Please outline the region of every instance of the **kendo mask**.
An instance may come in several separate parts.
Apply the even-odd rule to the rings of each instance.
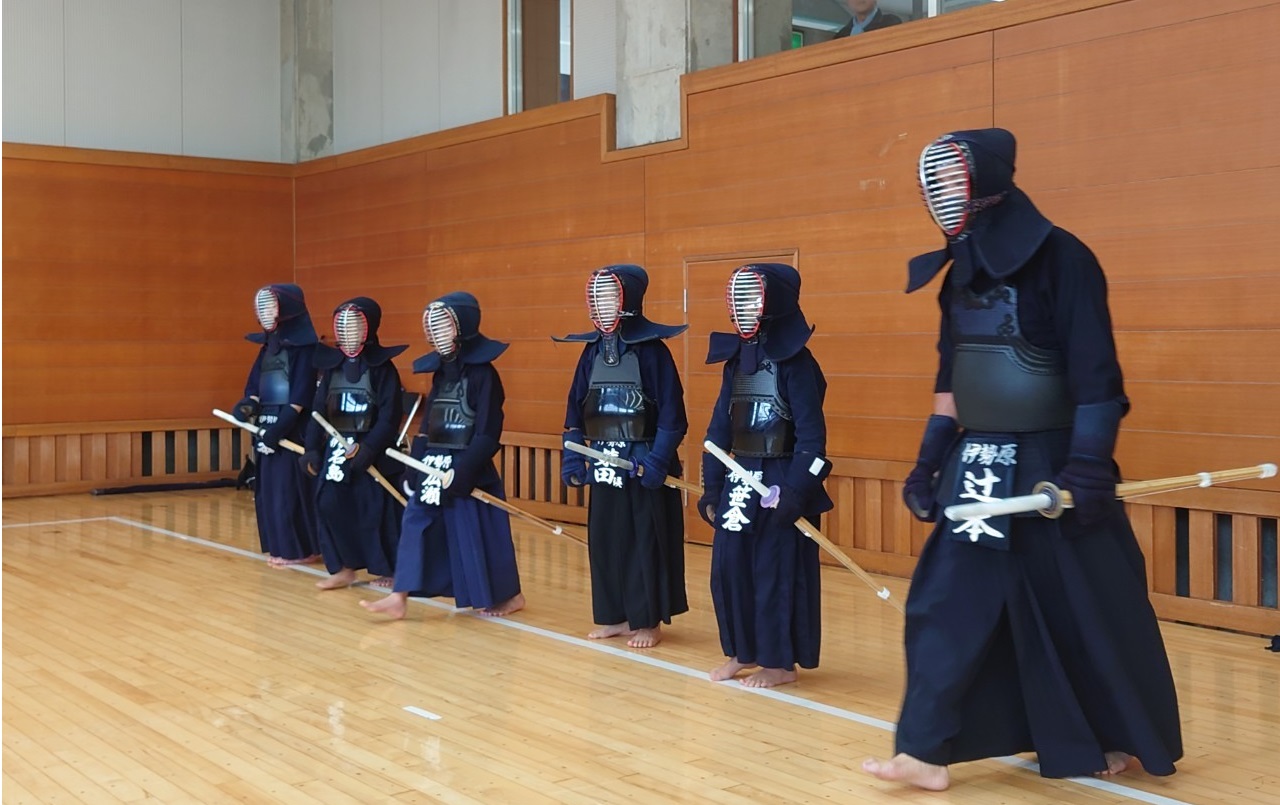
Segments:
[[[777,362],[788,359],[799,351],[809,339],[813,330],[808,324],[799,306],[800,274],[794,267],[779,263],[755,263],[741,266],[732,273],[726,287],[726,303],[735,334],[713,333],[709,360],[723,360],[736,351],[740,357],[740,370],[750,374],[755,372],[764,358]]]
[[[932,218],[947,238],[953,242],[962,239],[970,232],[977,214],[1004,201],[1013,186],[1014,159],[1016,146],[1012,135],[1000,128],[974,132],[956,132],[944,135],[924,148],[918,162],[918,179],[923,200]]]
[[[643,299],[648,283],[647,273],[640,266],[623,264],[603,267],[593,272],[586,285],[586,298],[589,315],[596,329],[604,335],[616,334],[626,318],[638,316],[642,312]]]
[[[759,332],[764,311],[767,283],[764,274],[754,266],[748,265],[735,269],[726,287],[726,302],[730,318],[739,336],[743,339],[753,339]]]
[[[424,311],[422,323],[424,332],[429,343],[445,361],[456,359],[459,348],[461,337],[458,319],[453,309],[440,300],[429,304]]]
[[[268,333],[274,332],[279,325],[280,317],[280,303],[278,294],[270,285],[257,291],[254,302],[256,316],[263,329]]]
[[[335,340],[340,351],[348,358],[355,358],[362,352],[369,337],[370,329],[367,311],[353,301],[340,306],[335,312],[333,321]]]
[[[306,313],[305,299],[301,288],[292,284],[271,284],[261,288],[255,293],[254,302],[255,314],[264,331],[268,333],[276,332],[283,324],[294,320]],[[308,323],[307,330],[311,329]]]
[[[428,304],[423,313],[422,324],[427,341],[434,351],[414,361],[414,372],[433,372],[442,367],[452,376],[459,371],[462,364],[483,364],[495,359],[505,351],[507,345],[484,336],[479,330],[481,318],[480,303],[473,294],[457,291],[442,296]]]

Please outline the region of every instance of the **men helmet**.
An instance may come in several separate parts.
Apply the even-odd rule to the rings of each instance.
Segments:
[[[596,328],[606,335],[614,333],[620,325],[624,310],[624,288],[620,277],[608,268],[602,268],[593,272],[587,283],[586,290],[587,304],[590,317]]]
[[[349,358],[353,358],[359,355],[363,349],[367,340],[369,331],[369,323],[365,312],[358,305],[348,303],[340,307],[334,314],[334,330],[335,338],[338,348]]]
[[[265,286],[256,292],[254,303],[256,316],[264,330],[269,333],[275,331],[279,325],[280,319],[280,300],[276,291],[270,286]]]
[[[923,200],[933,220],[948,238],[957,238],[964,234],[971,220],[973,185],[973,158],[968,143],[943,137],[931,143],[923,149],[919,161],[919,183]]]
[[[423,330],[429,343],[444,359],[450,359],[458,352],[461,332],[457,314],[451,307],[442,301],[438,300],[430,303],[423,312]]]
[[[765,277],[750,264],[736,269],[731,276],[726,288],[726,302],[731,320],[740,337],[748,339],[756,335],[759,330],[764,309],[766,288]]]

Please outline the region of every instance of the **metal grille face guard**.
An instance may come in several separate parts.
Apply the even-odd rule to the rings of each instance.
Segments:
[[[597,329],[604,334],[612,334],[618,327],[621,320],[624,303],[624,290],[620,279],[617,275],[598,269],[590,278],[586,288],[587,304],[590,317]]]
[[[964,233],[969,223],[971,210],[969,203],[972,197],[972,159],[963,144],[954,142],[935,142],[926,147],[921,155],[919,163],[919,180],[922,197],[932,218],[946,236],[956,237]]]
[[[356,357],[363,349],[368,336],[368,321],[363,311],[355,305],[346,305],[338,310],[334,316],[334,333],[338,348],[348,357]]]
[[[726,302],[731,320],[740,337],[751,338],[759,331],[765,300],[765,280],[763,276],[749,267],[741,267],[732,274],[726,289]]]
[[[437,301],[428,305],[423,314],[423,329],[428,341],[442,357],[448,358],[457,352],[460,329],[455,312],[445,304]]]
[[[279,299],[275,292],[269,287],[264,287],[256,293],[254,302],[256,316],[264,330],[269,333],[274,331],[279,325]]]

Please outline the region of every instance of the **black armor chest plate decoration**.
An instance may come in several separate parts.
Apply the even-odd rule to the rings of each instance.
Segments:
[[[977,294],[967,288],[957,289],[951,304],[951,334],[953,346],[952,388],[961,426],[972,431],[995,432],[1028,432],[1070,427],[1075,415],[1067,381],[1065,361],[1062,352],[1036,347],[1022,336],[1018,319],[1018,299],[1016,287],[998,285],[985,293]]]
[[[326,400],[326,417],[336,429],[345,433],[365,433],[370,429],[376,418],[377,409],[371,385],[370,374],[366,371],[355,381],[348,381],[341,370],[332,374]]]
[[[442,384],[427,413],[427,442],[429,447],[452,449],[464,448],[469,445],[474,434],[476,413],[467,400],[468,380],[463,377]]]
[[[642,442],[653,439],[657,430],[657,411],[652,401],[644,394],[638,356],[632,349],[620,355],[610,350],[601,349],[594,360],[583,408],[584,435],[592,441]]]
[[[795,445],[795,428],[791,410],[779,391],[778,366],[770,360],[763,360],[755,374],[746,374],[740,371],[735,372],[732,383],[729,414],[732,428],[732,449],[735,454],[747,457],[785,457],[793,454]]]
[[[273,355],[268,352],[264,353],[262,361],[260,365],[258,395],[261,406],[277,406],[290,404],[289,354],[286,349],[280,349]]]

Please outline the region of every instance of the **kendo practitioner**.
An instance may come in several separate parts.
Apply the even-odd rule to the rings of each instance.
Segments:
[[[656,324],[643,315],[643,300],[649,276],[641,266],[625,264],[605,266],[592,273],[587,284],[587,308],[595,330],[554,340],[584,343],[568,397],[564,438],[636,463],[635,476],[599,461],[589,463],[579,452],[563,452],[562,479],[573,487],[589,483],[588,546],[594,623],[599,627],[587,634],[592,640],[624,635],[632,648],[654,647],[662,638],[661,626],[688,609],[684,575],[682,499],[678,490],[664,485],[665,478],[682,474],[677,449],[688,428],[681,381],[673,357],[663,340],[681,334],[688,327]]]
[[[503,484],[492,460],[500,448],[505,394],[493,362],[509,345],[486,337],[479,330],[481,311],[477,299],[469,293],[456,291],[431,302],[423,313],[423,330],[433,351],[413,361],[414,374],[431,374],[431,384],[420,429],[411,446],[410,455],[444,472],[453,470],[451,482],[443,489],[440,476],[428,476],[410,468],[402,482],[408,501],[403,518],[392,593],[378,602],[360,601],[366,609],[403,619],[409,595],[454,597],[456,607],[471,607],[486,615],[506,615],[524,608],[509,514],[470,495],[477,488],[499,499],[505,499]]]
[[[258,467],[254,491],[254,502],[262,552],[268,554],[268,563],[275,567],[317,561],[314,513],[309,484],[293,454],[279,447],[281,438],[302,444],[315,389],[313,355],[318,338],[308,312],[301,287],[291,284],[272,284],[257,290],[254,299],[255,313],[263,331],[246,334],[246,340],[261,345],[246,382],[244,396],[233,409],[237,419],[257,425],[264,432],[254,441]]]
[[[301,465],[312,476],[320,549],[330,577],[317,583],[321,589],[336,589],[354,584],[357,570],[365,569],[388,585],[393,575],[402,511],[400,504],[371,476],[370,469],[376,469],[393,483],[399,478],[398,464],[385,455],[385,448],[394,445],[403,414],[400,377],[391,359],[406,349],[408,345],[381,346],[377,334],[382,312],[377,302],[367,297],[357,297],[339,304],[333,315],[335,346],[317,344],[314,362],[320,374],[312,405],[346,438],[355,440],[350,446],[340,444],[316,421],[309,422]]]
[[[907,684],[891,760],[867,760],[862,767],[876,776],[936,791],[949,786],[949,764],[1034,750],[1045,778],[1120,773],[1137,757],[1150,774],[1171,775],[1182,752],[1177,701],[1167,656],[1148,596],[1143,558],[1115,489],[1120,474],[1112,455],[1121,419],[1129,407],[1115,350],[1104,275],[1093,253],[1074,236],[1048,221],[1013,182],[1016,143],[1008,130],[986,129],[948,133],[924,148],[918,164],[925,205],[948,240],[942,249],[910,260],[907,293],[919,290],[950,263],[938,295],[941,317],[934,412],[927,422],[916,465],[905,481],[904,500],[917,519],[937,523],[918,560],[906,605]],[[1075,504],[1056,520],[1035,513],[951,522],[939,514],[947,505],[1028,494],[1039,481],[1052,481],[1073,495]]]
[[[736,268],[727,285],[726,298],[735,333],[711,333],[707,364],[724,363],[722,383],[705,439],[728,451],[765,486],[779,486],[777,507],[767,508],[749,485],[708,452],[702,458],[704,493],[698,502],[698,512],[714,529],[711,575],[711,589],[722,649],[728,660],[709,674],[713,681],[729,680],[744,670],[758,669],[741,681],[747,687],[770,687],[797,681],[796,666],[812,669],[818,666],[821,640],[819,546],[794,526],[801,516],[813,522],[834,507],[822,484],[831,467],[826,458],[826,426],[822,409],[827,384],[820,367],[806,345],[813,332],[799,306],[800,274],[788,264],[760,263]]]

